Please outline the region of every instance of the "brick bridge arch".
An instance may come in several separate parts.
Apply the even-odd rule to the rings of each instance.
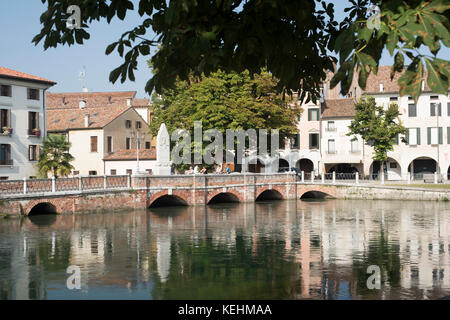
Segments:
[[[66,211],[67,205],[73,203],[72,199],[68,199],[65,201],[61,201],[61,198],[56,198],[54,199],[51,198],[47,199],[37,199],[29,201],[25,203],[20,204],[20,209],[21,213],[25,215],[29,215],[32,210],[36,208],[38,211],[41,206],[43,210],[45,205],[51,205],[47,207],[48,209],[48,213],[55,213],[55,214]]]
[[[215,197],[220,194],[226,194],[228,193],[234,195],[239,201],[240,202],[244,202],[243,195],[233,188],[226,188],[225,191],[221,188],[222,189],[215,189],[211,191],[209,191],[207,195],[207,199],[206,203],[209,204],[211,200]]]
[[[151,207],[154,203],[154,202],[163,197],[168,196],[172,196],[176,199],[179,198],[178,199],[185,202],[187,205],[191,205],[192,201],[191,196],[186,193],[189,191],[181,190],[173,190],[171,194],[170,195],[168,190],[163,190],[158,192],[151,195],[150,198],[148,206]],[[175,204],[176,200],[175,199],[174,204]]]
[[[300,185],[298,189],[297,199],[301,199],[306,193],[311,192],[319,192],[337,199],[337,193],[336,186],[332,186],[312,185]]]
[[[255,202],[257,200],[260,195],[267,191],[276,191],[281,197],[281,199],[286,199],[286,186],[281,186],[275,185],[271,188],[268,186],[261,186],[256,188]]]

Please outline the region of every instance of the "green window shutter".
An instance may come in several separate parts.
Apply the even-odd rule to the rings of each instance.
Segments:
[[[405,136],[405,140],[406,140],[405,144],[408,145],[409,143],[409,129],[407,129]]]
[[[309,149],[311,149],[312,145],[312,134],[309,134]]]
[[[311,111],[313,110],[309,109],[308,110],[308,121],[311,121]]]
[[[442,127],[439,127],[438,130],[438,142],[439,144],[443,144],[443,132]]]
[[[421,137],[420,128],[416,128],[417,132],[417,145],[420,145],[421,143],[421,139],[420,139]]]
[[[447,144],[450,144],[450,127],[447,127]]]
[[[427,129],[427,144],[430,145],[431,145],[431,129],[429,126]]]

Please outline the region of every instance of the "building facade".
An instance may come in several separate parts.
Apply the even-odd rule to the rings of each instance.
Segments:
[[[47,132],[46,116],[45,112],[46,108],[45,91],[57,83],[50,80],[2,67],[0,67],[0,179],[7,179],[12,180],[36,177],[37,173],[36,165],[38,160],[40,147]]]
[[[47,93],[48,105],[47,115],[48,121],[48,132],[55,134],[65,134],[71,145],[70,152],[75,159],[72,163],[74,169],[71,175],[100,175],[111,174],[107,171],[104,158],[120,150],[136,150],[139,142],[139,150],[151,149],[151,138],[147,123],[131,105],[136,92],[79,92],[77,93]]]

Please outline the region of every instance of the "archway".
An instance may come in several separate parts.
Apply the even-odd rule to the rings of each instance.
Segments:
[[[304,193],[304,194],[299,198],[303,200],[306,199],[322,199],[333,198],[332,196],[326,193],[320,191],[316,191],[312,190],[314,191],[309,191]]]
[[[232,193],[227,192],[223,192],[216,195],[210,200],[209,200],[208,204],[227,203],[238,203],[239,201],[238,197]]]
[[[282,194],[279,191],[271,189],[272,190],[266,190],[259,194],[255,201],[260,201],[277,200],[282,200],[283,198]]]
[[[185,200],[178,196],[174,195],[163,195],[155,200],[151,203],[150,208],[160,207],[179,206],[188,206],[188,204]]]
[[[257,158],[249,161],[248,170],[251,173],[260,173],[264,172],[265,164],[258,158]]]
[[[287,160],[283,159],[280,158],[278,161],[278,171],[281,172],[285,172],[289,171],[290,167],[289,162]]]
[[[413,160],[408,167],[408,172],[412,173],[413,175],[413,179],[423,179],[423,175],[426,174],[433,174],[438,171],[437,170],[437,162],[433,159],[429,157],[420,157]]]
[[[399,162],[392,158],[387,158],[387,159],[384,165],[384,171],[385,179],[388,180],[401,180],[401,167],[399,163]],[[372,178],[377,179],[381,171],[381,162],[379,161],[375,161],[371,164],[370,169],[370,173]]]
[[[57,214],[57,212],[56,207],[52,204],[48,202],[44,202],[46,203],[40,203],[36,205],[32,208],[28,214],[28,216],[42,215],[49,214]]]
[[[304,158],[297,161],[296,166],[300,171],[304,171],[305,173],[309,173],[313,171],[314,171],[314,165],[312,161],[308,159]]]

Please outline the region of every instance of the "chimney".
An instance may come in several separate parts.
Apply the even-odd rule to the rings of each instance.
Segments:
[[[86,106],[86,101],[84,100],[80,100],[79,103],[79,107],[80,109],[84,109]]]
[[[425,89],[425,83],[423,79],[421,83],[422,89],[423,92]]]
[[[127,106],[130,107],[131,107],[132,98],[131,100],[131,98],[127,98]]]
[[[66,101],[65,97],[62,97],[62,104],[63,106],[67,103],[66,102],[65,99]]]
[[[380,92],[383,92],[384,91],[384,87],[382,82],[380,82]]]
[[[112,102],[112,97],[110,96],[108,96],[108,104],[111,104]]]
[[[82,92],[88,92],[88,88],[84,86],[83,85]]]
[[[90,118],[89,113],[85,113],[84,117],[85,115],[84,121],[85,119],[85,127],[88,128],[90,123]]]

